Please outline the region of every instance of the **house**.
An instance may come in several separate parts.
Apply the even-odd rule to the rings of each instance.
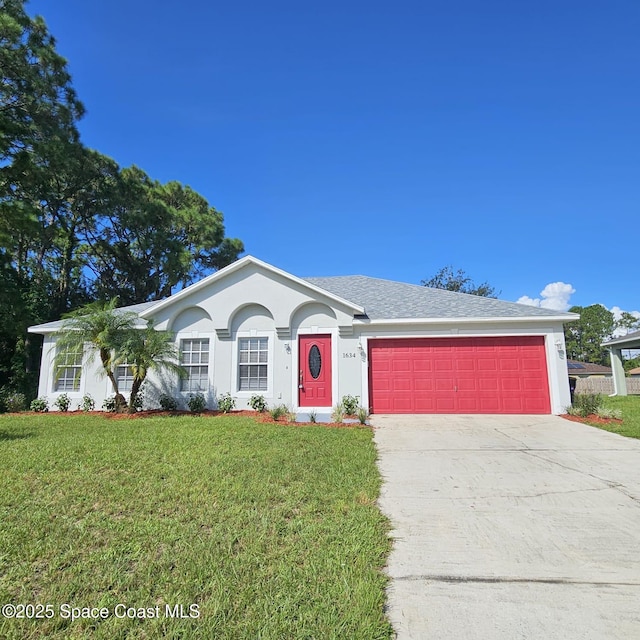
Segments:
[[[567,363],[569,376],[580,378],[603,377],[612,377],[612,371],[610,367],[605,366],[594,363],[583,362],[574,360],[568,360]]]
[[[601,344],[609,349],[613,375],[614,387],[614,394],[623,396],[628,394],[628,387],[623,366],[622,351],[629,349],[633,350],[640,349],[640,331],[635,331],[623,336],[611,339]],[[638,392],[636,388],[635,392]]]
[[[172,331],[189,377],[184,380],[158,376],[150,378],[145,401],[152,406],[163,391],[179,399],[183,405],[194,392],[202,392],[212,408],[220,394],[231,393],[240,408],[246,408],[252,394],[262,394],[270,405],[283,403],[300,413],[314,409],[325,413],[346,395],[358,396],[362,405],[375,413],[562,413],[570,400],[562,323],[576,319],[576,315],[449,291],[362,276],[299,278],[249,255],[165,299],[126,308],[137,312],[142,323],[152,319],[157,329]],[[99,363],[80,355],[55,371],[56,332],[61,326],[60,321],[30,327],[29,332],[45,336],[38,394],[52,403],[60,393],[69,393],[74,406],[88,392],[98,406],[113,393],[107,379],[99,375]],[[124,365],[117,371],[123,390],[130,386],[130,370]]]

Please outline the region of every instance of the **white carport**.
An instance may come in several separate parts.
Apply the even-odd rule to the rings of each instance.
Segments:
[[[614,383],[614,391],[615,395],[627,396],[627,388],[621,353],[623,349],[640,349],[640,331],[636,331],[623,336],[607,341],[601,344],[609,349]]]

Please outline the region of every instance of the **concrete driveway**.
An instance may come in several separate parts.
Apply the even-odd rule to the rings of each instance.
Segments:
[[[394,545],[387,567],[391,580],[388,596],[388,613],[399,639],[579,639],[640,639],[640,442],[552,416],[381,416],[372,417],[383,481],[380,505],[392,522]]]

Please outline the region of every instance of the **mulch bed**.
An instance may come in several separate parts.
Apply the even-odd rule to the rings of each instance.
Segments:
[[[595,414],[591,414],[585,417],[571,415],[569,414],[562,414],[561,417],[571,421],[577,422],[585,424],[600,424],[604,425],[609,424],[621,424],[623,420],[612,418],[603,418]]]

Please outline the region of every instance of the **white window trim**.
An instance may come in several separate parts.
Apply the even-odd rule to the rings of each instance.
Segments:
[[[276,336],[275,331],[239,331],[233,336],[231,390],[231,395],[240,399],[247,399],[254,395],[262,395],[266,398],[272,398],[274,394],[274,360]],[[267,351],[268,355],[267,368],[267,390],[240,390],[239,360],[240,340],[246,338],[267,338]]]
[[[78,389],[68,390],[57,388],[58,382],[58,378],[57,374],[59,369],[64,368],[70,368],[72,367],[56,366],[55,357],[57,357],[58,351],[57,345],[54,345],[55,349],[55,356],[52,362],[52,376],[51,393],[53,397],[57,397],[61,395],[66,394],[73,398],[80,397],[83,395],[85,386],[85,381],[87,373],[86,364],[87,352],[86,348],[83,348],[79,365],[73,365],[74,367],[78,367],[80,370],[80,377],[78,387]]]
[[[122,379],[119,375],[119,368],[123,367],[129,370],[125,372],[124,381],[130,380],[132,386],[133,382],[133,373],[131,369],[131,365],[126,363],[122,363],[116,366],[115,376],[118,384],[118,388],[120,393],[130,393],[131,389],[131,385],[129,388],[121,387],[121,379]]]
[[[209,333],[189,332],[185,332],[176,336],[176,344],[178,352],[178,362],[182,367],[182,347],[183,341],[196,340],[209,340],[209,359],[207,365],[207,388],[199,390],[185,390],[181,389],[182,381],[179,377],[176,384],[176,393],[181,397],[187,398],[192,394],[201,393],[206,396],[214,390],[213,377],[214,355],[214,339],[213,335]]]

